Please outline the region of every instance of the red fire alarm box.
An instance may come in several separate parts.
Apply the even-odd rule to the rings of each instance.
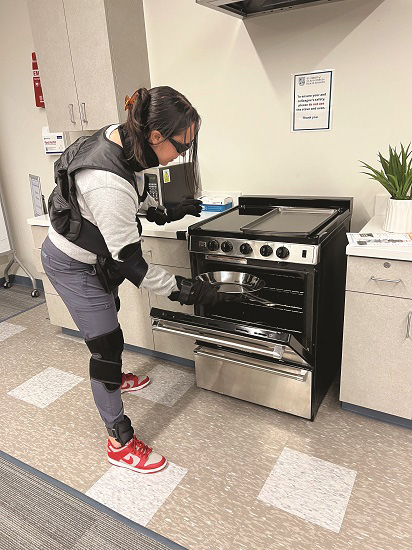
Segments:
[[[32,62],[33,80],[35,99],[35,103],[37,107],[45,107],[40,79],[37,61],[35,51],[32,54]]]

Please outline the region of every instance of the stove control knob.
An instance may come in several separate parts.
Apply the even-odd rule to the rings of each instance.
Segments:
[[[217,251],[219,248],[219,242],[216,240],[210,240],[209,242],[208,240],[207,246],[210,251]]]
[[[273,250],[271,246],[267,245],[263,245],[260,249],[260,252],[262,256],[266,257],[270,256],[273,252]]]
[[[286,259],[290,254],[289,249],[283,246],[278,248],[277,247],[276,254],[277,256],[282,259]]]
[[[243,243],[240,247],[240,252],[245,255],[251,254],[252,252],[252,247],[247,243]]]
[[[221,245],[221,250],[226,253],[227,252],[231,252],[233,249],[233,244],[229,241],[224,241]]]

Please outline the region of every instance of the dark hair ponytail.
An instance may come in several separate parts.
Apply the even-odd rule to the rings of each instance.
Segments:
[[[198,148],[198,132],[200,128],[201,119],[195,108],[191,104],[184,95],[170,87],[163,86],[150,89],[140,88],[132,97],[133,104],[128,110],[128,115],[125,126],[131,140],[134,156],[145,169],[147,165],[144,155],[145,142],[147,142],[152,131],[156,130],[160,132],[165,140],[184,131],[194,125],[193,144],[189,152],[189,167],[186,175],[187,181],[192,185],[191,193],[195,196],[199,189],[200,183],[197,152]]]

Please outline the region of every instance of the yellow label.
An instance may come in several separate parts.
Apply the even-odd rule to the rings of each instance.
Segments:
[[[164,183],[169,183],[171,181],[170,178],[170,171],[171,170],[167,169],[163,171],[163,177]]]

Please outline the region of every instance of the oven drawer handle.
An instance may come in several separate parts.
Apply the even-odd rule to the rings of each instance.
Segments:
[[[370,279],[376,282],[382,282],[395,283],[399,283],[403,280],[401,279],[396,279],[394,280],[381,278],[377,278],[373,276],[371,276]]]
[[[252,364],[246,361],[241,361],[225,357],[215,354],[203,351],[197,347],[194,351],[195,354],[224,361],[233,363],[261,371],[286,377],[301,382],[305,382],[307,377],[307,371],[304,372],[304,374],[297,375],[277,369],[273,368],[267,368]]]
[[[235,347],[243,350],[266,355],[278,359],[282,359],[285,349],[283,345],[276,344],[275,350],[274,348],[266,350],[265,349],[247,345],[236,342],[229,342],[222,339],[202,334],[201,332],[197,333],[179,329],[175,329],[164,326],[159,320],[155,320],[152,325],[154,330],[191,337],[195,339],[200,339],[204,341],[218,345],[221,345],[229,347]]]

